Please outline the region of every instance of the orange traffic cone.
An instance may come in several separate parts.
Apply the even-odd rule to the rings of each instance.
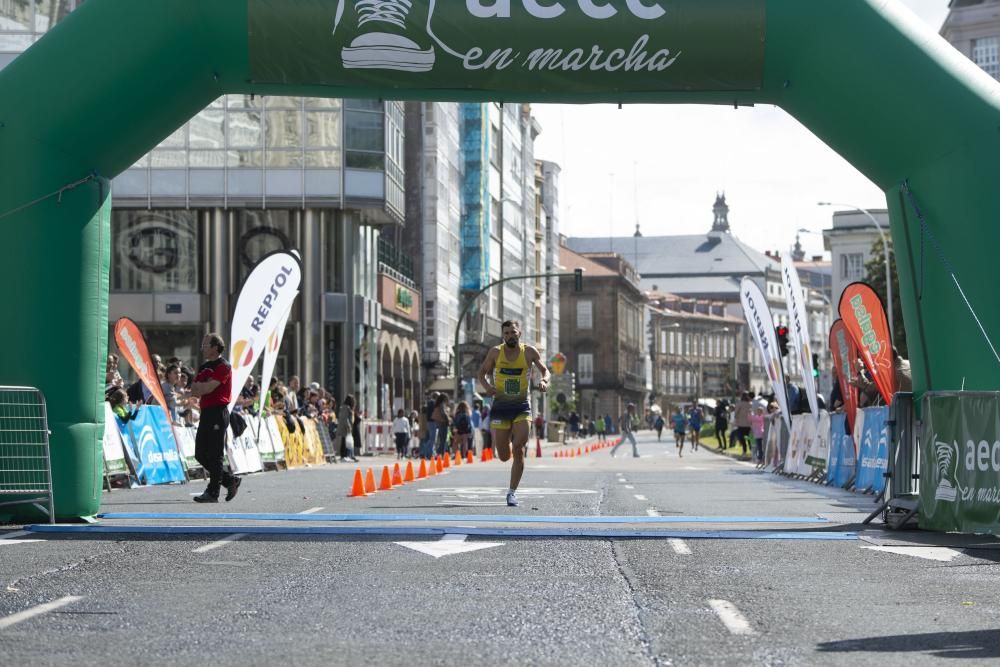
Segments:
[[[367,471],[365,479],[365,489],[366,493],[375,493],[376,489],[375,480],[373,471],[370,467]]]
[[[443,463],[443,468],[448,469],[446,468],[450,468],[450,457],[446,455],[442,455]]]
[[[437,474],[437,470],[436,459],[429,459],[428,462],[428,473],[427,471],[428,476],[433,476]]]
[[[468,464],[474,463],[474,458],[473,453],[471,448],[470,448],[467,453],[466,462]]]
[[[590,448],[591,447],[587,446],[585,448],[585,453],[588,454],[591,452]]]
[[[446,466],[443,464],[440,456],[436,456],[434,465],[437,473],[441,474]]]
[[[355,473],[355,474],[351,491],[348,495],[348,497],[362,497],[366,496],[362,474],[359,468]]]
[[[403,483],[403,479],[400,467],[398,461],[394,466],[392,474],[392,486],[401,486]]]
[[[408,461],[405,473],[403,479],[403,483],[414,482],[414,477],[413,466],[412,461]],[[424,476],[426,475],[426,471],[424,470]],[[423,463],[423,461],[420,462]]]
[[[459,449],[456,449],[454,457],[454,463],[456,466],[461,465],[462,460],[461,457],[461,453]]]
[[[392,486],[391,476],[389,470],[388,466],[383,466],[383,469],[379,485],[378,490],[391,490]]]
[[[480,460],[482,462],[486,462],[489,460],[488,456],[488,452],[491,450],[485,447],[482,450]]]
[[[582,456],[582,452],[580,448],[578,446],[576,454],[578,456]]]
[[[487,461],[491,461],[494,460],[494,451],[491,447],[489,450],[488,448],[488,456]]]

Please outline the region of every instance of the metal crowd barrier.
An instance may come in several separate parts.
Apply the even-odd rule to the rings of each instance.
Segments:
[[[895,393],[889,415],[888,467],[885,476],[887,480],[885,494],[881,504],[863,523],[869,523],[875,516],[882,514],[883,521],[891,527],[896,528],[901,527],[916,516],[919,510],[920,455],[918,432],[914,404],[914,394],[906,392]]]
[[[50,523],[55,522],[46,406],[44,396],[39,389],[27,387],[0,387],[0,501],[5,496],[13,496],[13,500],[0,502],[0,507],[5,506],[29,504],[46,513]]]

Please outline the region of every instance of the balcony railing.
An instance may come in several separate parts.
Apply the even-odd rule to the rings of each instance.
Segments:
[[[413,261],[411,257],[401,252],[390,242],[380,237],[378,245],[378,258],[380,265],[384,265],[396,274],[405,278],[409,283],[413,283],[415,276]]]

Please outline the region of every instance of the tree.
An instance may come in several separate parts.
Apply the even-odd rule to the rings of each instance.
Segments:
[[[886,305],[886,309],[892,307],[894,332],[893,343],[903,358],[908,358],[908,352],[901,303],[899,285],[899,274],[897,270],[893,245],[891,240],[888,240],[889,255],[892,280],[893,304],[888,304],[886,293],[885,254],[881,240],[877,240],[873,245],[870,253],[871,257],[865,265],[865,280],[876,292]]]

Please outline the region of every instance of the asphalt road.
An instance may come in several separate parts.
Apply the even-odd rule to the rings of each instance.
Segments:
[[[672,442],[640,436],[640,459],[623,447],[613,460],[605,450],[573,459],[530,458],[516,510],[502,505],[509,467],[499,462],[452,467],[446,474],[364,498],[346,498],[355,467],[336,465],[248,476],[233,503],[204,506],[190,502],[203,483],[106,493],[102,512],[138,512],[367,514],[370,521],[249,521],[234,519],[107,519],[101,526],[217,526],[215,535],[22,534],[18,525],[0,531],[0,665],[83,665],[116,663],[194,665],[503,665],[921,665],[961,657],[964,664],[986,664],[1000,658],[1000,548],[991,540],[888,531],[859,525],[873,499],[779,477],[704,450],[678,457]],[[368,535],[258,535],[239,530],[286,528],[363,527]],[[653,537],[514,536],[508,532],[569,530],[652,531]],[[557,522],[557,517],[641,517],[658,523],[577,524]],[[386,529],[447,528],[449,535],[394,535]],[[385,518],[397,515],[464,515],[447,521]],[[554,517],[539,523],[476,519],[499,514],[515,518]],[[364,464],[392,463],[389,457]]]

